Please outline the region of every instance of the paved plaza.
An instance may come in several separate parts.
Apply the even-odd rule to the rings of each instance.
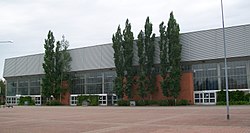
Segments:
[[[250,106],[230,106],[231,120],[226,120],[226,106],[193,106],[171,107],[80,107],[62,106],[58,107],[38,106],[16,106],[13,108],[0,108],[0,133],[84,133],[82,132],[91,133],[165,133],[169,132],[178,133],[217,133],[250,133]]]

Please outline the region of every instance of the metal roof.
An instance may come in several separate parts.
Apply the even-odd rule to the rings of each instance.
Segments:
[[[224,51],[222,33],[222,28],[216,29],[207,30],[185,33],[180,34],[180,42],[182,45],[182,61],[188,62],[189,61],[207,60],[224,58]],[[113,50],[111,42],[110,44],[99,45],[88,47],[78,48],[69,50],[72,58],[71,67],[71,71],[79,71],[99,69],[114,68],[113,55],[114,51]],[[42,66],[44,54],[38,54],[34,55],[11,58],[5,60],[3,77],[8,77],[29,75],[33,75],[44,74]],[[235,57],[250,56],[250,24],[244,25],[229,27],[225,28],[226,41],[227,49],[227,57]],[[159,65],[159,47],[157,42],[156,44],[155,59],[155,63]],[[134,59],[133,64],[138,65],[137,47],[134,44]],[[156,43],[158,39],[157,37]]]

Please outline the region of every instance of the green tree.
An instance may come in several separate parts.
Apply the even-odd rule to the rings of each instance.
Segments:
[[[62,59],[61,44],[58,40],[56,43],[55,54],[54,52],[55,65],[54,63],[55,67],[55,89],[53,93],[53,96],[57,99],[61,98],[60,97],[60,95],[62,91],[61,82],[63,81],[61,80],[62,74],[62,66],[63,68],[62,64],[63,66],[62,61],[63,63]]]
[[[65,38],[65,36],[62,36],[62,40],[60,42],[58,46],[59,47],[59,51],[58,52],[60,56],[59,60],[58,67],[59,68],[58,71],[59,71],[58,74],[58,80],[57,78],[59,90],[60,96],[60,100],[61,102],[62,93],[66,93],[64,92],[70,91],[66,88],[62,88],[63,86],[63,82],[66,81],[68,82],[66,83],[69,83],[70,77],[69,73],[71,69],[71,65],[70,64],[72,60],[72,59],[69,52],[68,51],[69,43]]]
[[[171,94],[175,99],[178,97],[180,91],[180,87],[181,69],[181,62],[180,64],[181,58],[181,51],[182,47],[180,43],[179,34],[180,28],[179,30],[179,25],[176,21],[174,17],[173,12],[172,13],[171,11],[169,20],[168,22],[167,33],[169,52],[168,50],[169,58],[170,71],[168,79],[169,89],[169,90]]]
[[[144,28],[145,31],[140,31],[137,42],[138,51],[139,63],[140,68],[139,79],[139,91],[140,96],[144,99],[144,97],[148,95],[148,94],[152,94],[154,92],[155,88],[154,81],[155,83],[155,75],[153,74],[154,64],[154,54],[155,48],[154,44],[155,38],[155,34],[152,34],[152,24],[149,19],[149,17],[147,17],[146,22]]]
[[[163,91],[163,95],[165,96],[169,96],[169,90],[167,89],[169,89],[167,82],[168,84],[167,78],[168,80],[167,76],[168,76],[167,74],[169,70],[169,66],[168,45],[168,41],[166,27],[164,24],[164,22],[162,22],[159,26],[160,37],[159,40],[160,56],[160,62],[161,70],[160,68],[161,75],[163,79],[161,83],[161,87]]]
[[[146,59],[145,50],[144,35],[143,31],[140,31],[139,35],[138,36],[137,45],[138,49],[139,65],[139,82],[138,80],[139,86],[139,95],[143,98],[145,97],[147,93],[146,92],[145,79],[146,81],[145,76],[146,78],[145,73],[145,65]]]
[[[133,79],[134,75],[133,74],[133,66],[132,68],[133,62],[133,40],[134,42],[133,32],[131,30],[131,24],[130,24],[128,19],[127,18],[125,25],[125,29],[123,31],[123,39],[122,43],[123,49],[124,67],[125,74],[127,81],[126,85],[125,86],[125,94],[130,98],[132,97],[132,93]]]
[[[48,39],[45,39],[44,49],[45,47],[44,61],[43,66],[45,75],[44,76],[42,80],[42,93],[45,98],[48,99],[52,96],[57,100],[60,98],[61,101],[61,94],[63,91],[62,85],[62,81],[67,80],[68,77],[69,79],[68,73],[70,70],[70,61],[72,60],[70,55],[67,50],[68,46],[68,41],[64,40],[64,36],[62,41],[57,41],[56,44],[56,48],[55,45],[55,39],[53,35],[53,32],[49,31],[47,38]]]
[[[147,84],[148,93],[151,94],[154,92],[155,88],[155,75],[153,73],[154,66],[155,44],[154,46],[155,40],[155,34],[152,34],[153,25],[152,24],[149,19],[149,17],[147,17],[145,25],[145,41],[146,63],[146,73],[147,79],[148,81],[146,82]]]
[[[55,73],[54,52],[54,46],[55,40],[53,34],[53,32],[49,31],[48,36],[47,34],[47,39],[45,39],[45,43],[44,46],[45,50],[44,59],[43,67],[45,75],[44,76],[42,79],[42,92],[43,96],[47,99],[52,95],[55,89]]]
[[[115,80],[115,84],[114,89],[117,95],[121,98],[122,98],[124,94],[128,96],[130,99],[132,96],[133,76],[133,67],[132,69],[133,61],[133,42],[134,40],[133,33],[131,30],[131,24],[130,24],[128,19],[127,19],[125,24],[125,28],[122,35],[120,25],[118,26],[117,31],[112,37],[114,53],[114,60],[116,68],[117,77]],[[123,79],[124,81],[125,77],[127,82],[124,85]]]
[[[122,41],[123,43],[122,37],[120,25],[119,25],[115,34],[113,34],[112,41],[113,41],[113,45],[112,46],[114,50],[114,61],[116,69],[116,72],[117,76],[114,82],[115,86],[114,84],[114,89],[119,98],[122,98],[123,96],[123,84],[124,70],[124,66],[123,68],[124,64],[123,54]]]
[[[0,80],[0,96],[5,96],[5,80],[4,82],[1,78]]]
[[[69,43],[65,38],[63,35],[61,43],[62,48],[61,53],[62,51],[62,57],[61,55],[62,59],[62,67],[63,65],[62,70],[62,75],[61,80],[69,80],[69,73],[71,69],[71,65],[70,64],[72,60],[72,59],[69,52],[68,51]]]
[[[4,104],[5,102],[4,98],[5,96],[5,80],[4,82],[1,78],[0,81],[0,105]]]

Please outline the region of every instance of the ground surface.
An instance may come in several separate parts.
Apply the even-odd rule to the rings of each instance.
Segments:
[[[226,120],[226,106],[198,106],[176,107],[72,107],[68,106],[60,107],[39,107],[35,106],[31,107],[20,107],[8,108],[0,108],[0,133],[79,133],[83,132],[92,133],[130,133],[134,132],[139,133],[165,133],[169,132],[192,133],[217,133],[250,133],[250,106],[230,106],[230,120]]]

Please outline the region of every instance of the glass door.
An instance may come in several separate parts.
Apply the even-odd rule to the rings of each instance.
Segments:
[[[205,104],[203,105],[210,104],[216,104],[216,92],[207,92],[203,91],[205,92],[194,92],[194,98],[195,104]]]

